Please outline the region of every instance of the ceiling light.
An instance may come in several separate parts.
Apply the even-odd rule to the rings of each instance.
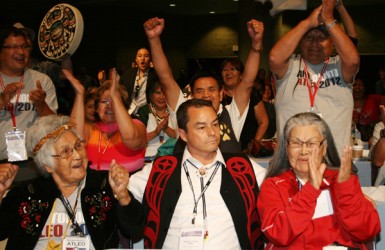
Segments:
[[[168,5],[171,7],[175,7],[176,5],[177,4],[172,3]]]
[[[215,11],[211,11],[208,13],[212,14],[215,14]]]

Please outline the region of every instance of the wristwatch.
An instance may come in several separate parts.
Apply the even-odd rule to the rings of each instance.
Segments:
[[[385,129],[381,129],[383,130],[380,130],[380,138],[385,138]]]

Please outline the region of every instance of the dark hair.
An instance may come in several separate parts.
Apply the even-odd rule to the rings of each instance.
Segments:
[[[223,86],[222,80],[214,73],[210,71],[198,71],[197,73],[193,75],[190,82],[190,86],[192,94],[194,94],[194,87],[195,83],[198,79],[203,78],[209,77],[215,79],[218,85],[218,89],[221,90],[222,90]]]
[[[84,104],[85,104],[90,100],[96,100],[96,94],[88,92],[86,92],[84,98]]]
[[[266,90],[266,88],[269,88],[271,93],[270,94],[269,99],[271,100],[274,96],[273,88],[271,84],[265,84],[264,87],[264,93]]]
[[[188,112],[191,107],[200,108],[205,107],[209,107],[213,109],[215,113],[216,113],[212,105],[211,101],[206,100],[202,99],[194,99],[194,98],[186,101],[180,105],[178,109],[176,114],[177,116],[177,123],[179,128],[182,129],[187,132],[187,122],[189,121],[189,117]]]
[[[136,65],[136,60],[137,54],[139,50],[144,49],[148,51],[150,56],[150,60],[151,58],[151,50],[147,47],[140,47],[140,49],[139,47],[135,53],[133,60],[133,64],[134,62]]]
[[[240,71],[240,73],[243,73],[244,71],[244,66],[240,59],[238,58],[228,58],[230,59],[226,59],[222,61],[221,66],[221,71],[223,70],[226,64],[230,63],[236,70]]]
[[[287,153],[287,142],[289,138],[290,133],[293,128],[297,126],[306,126],[315,125],[326,140],[323,143],[327,145],[327,149],[325,157],[325,162],[328,166],[339,167],[340,165],[340,160],[338,152],[335,145],[334,140],[329,127],[324,120],[314,113],[310,112],[306,112],[304,113],[300,113],[293,116],[287,121],[284,127],[283,133],[280,135],[277,148],[269,165],[266,176],[265,178],[272,177],[279,175],[291,168]]]
[[[330,35],[327,30],[327,29],[324,25],[320,25],[307,31],[303,37],[304,37],[309,33],[314,30],[318,30],[322,32],[326,37],[330,37]]]
[[[9,37],[12,36],[16,36],[14,37],[21,36],[26,40],[26,38],[25,34],[22,30],[12,26],[8,25],[1,28],[0,33],[0,40],[1,50],[4,45],[5,40]]]
[[[146,98],[148,105],[151,101],[151,96],[155,91],[156,88],[161,87],[161,84],[158,78],[156,77],[150,81],[147,81],[146,91]]]

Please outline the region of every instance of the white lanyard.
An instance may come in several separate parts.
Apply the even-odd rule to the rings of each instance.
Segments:
[[[187,160],[194,168],[198,169],[199,174],[202,176],[200,176],[201,188],[201,193],[197,199],[196,200],[194,189],[193,187],[191,178],[188,170],[186,162],[184,162],[183,167],[187,178],[191,189],[193,194],[194,201],[193,216],[192,222],[193,226],[195,224],[195,220],[197,213],[197,206],[200,199],[202,198],[203,211],[203,215],[205,231],[205,238],[209,237],[208,236],[207,219],[207,214],[205,197],[204,195],[205,193],[212,181],[215,176],[218,169],[221,164],[219,161],[216,161],[214,170],[206,184],[204,186],[204,182],[203,178],[206,173],[202,171],[195,166],[191,161]]]

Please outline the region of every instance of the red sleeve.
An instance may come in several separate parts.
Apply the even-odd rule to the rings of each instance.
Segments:
[[[371,201],[366,198],[362,192],[357,176],[352,175],[349,180],[341,183],[336,183],[334,201],[336,212],[339,219],[342,229],[341,231],[347,234],[353,241],[360,242],[370,239],[372,239],[381,231],[380,221],[378,213]]]
[[[257,205],[262,223],[262,230],[270,242],[277,246],[282,246],[290,244],[298,235],[305,231],[308,225],[312,220],[316,205],[317,198],[322,190],[316,190],[309,182],[305,184],[299,193],[295,183],[290,183],[290,181],[274,177],[273,178],[269,178],[263,182],[259,196]]]

